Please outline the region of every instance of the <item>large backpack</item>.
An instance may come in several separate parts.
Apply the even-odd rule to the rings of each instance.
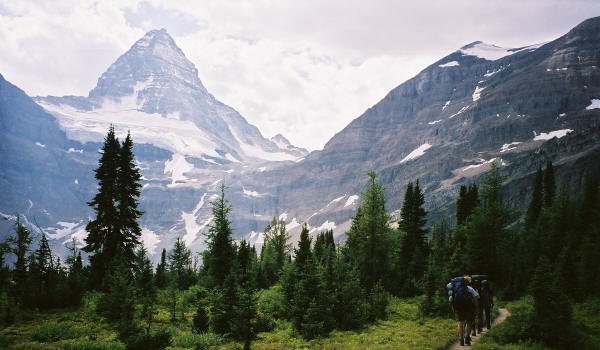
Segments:
[[[454,277],[447,286],[449,290],[450,297],[450,301],[454,307],[459,307],[464,305],[468,305],[472,300],[472,296],[469,292],[467,287],[467,283],[464,277]]]

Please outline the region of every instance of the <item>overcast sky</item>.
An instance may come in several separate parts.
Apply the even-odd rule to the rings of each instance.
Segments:
[[[270,137],[280,132],[297,145],[313,150],[322,148],[332,136],[382,98],[390,90],[440,58],[471,42],[479,40],[505,47],[518,47],[555,39],[586,18],[600,15],[600,1],[514,0],[391,1],[379,0],[297,0],[215,1],[155,0],[142,2],[125,0],[105,1],[42,1],[0,0],[0,74],[31,95],[87,95],[103,72],[138,39],[151,29],[166,28],[189,59],[194,63],[205,86],[218,99],[238,110],[248,121],[258,126],[264,135]]]

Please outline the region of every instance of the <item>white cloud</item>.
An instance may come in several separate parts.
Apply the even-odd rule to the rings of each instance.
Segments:
[[[25,1],[3,2],[0,7],[1,74],[31,95],[87,95],[103,71],[149,29],[165,27],[199,71],[200,78],[211,93],[236,109],[268,137],[281,132],[295,144],[312,149],[321,148],[327,140],[383,97],[388,91],[438,59],[472,41],[480,40],[506,47],[515,47],[556,38],[593,13],[600,11],[600,3],[588,1],[501,1],[479,2],[460,0],[450,3],[441,1],[411,3],[388,0],[277,1],[261,0],[240,2],[213,0],[194,2],[179,0],[153,0],[141,3],[133,0],[91,1],[60,0],[51,2]]]

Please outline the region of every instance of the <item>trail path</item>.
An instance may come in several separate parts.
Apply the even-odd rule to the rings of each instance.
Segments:
[[[493,327],[503,322],[510,314],[509,310],[502,308],[498,309],[499,315],[494,319],[492,323],[492,327]],[[461,346],[458,341],[449,346],[448,350],[467,350],[471,349],[471,346]],[[477,334],[477,336],[471,336],[471,340],[472,344],[476,343],[489,331],[484,328],[483,332],[481,334]]]

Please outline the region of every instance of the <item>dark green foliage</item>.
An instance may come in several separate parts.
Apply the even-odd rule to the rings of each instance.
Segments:
[[[270,224],[265,227],[264,234],[264,243],[260,258],[260,286],[263,288],[268,288],[277,282],[282,269],[290,250],[286,240],[288,239],[285,226],[285,221],[278,219],[274,217]]]
[[[401,240],[401,246],[398,259],[399,277],[399,282],[398,294],[405,296],[413,296],[419,294],[419,289],[418,285],[423,276],[426,265],[428,250],[425,237],[426,212],[423,207],[424,203],[424,196],[419,186],[419,182],[417,180],[414,186],[411,181],[407,186],[400,216],[399,228],[403,233]]]
[[[184,241],[179,236],[174,243],[173,251],[172,249],[168,255],[168,266],[170,275],[173,280],[174,284],[178,289],[182,290],[186,289],[194,283],[194,275],[192,267],[191,251],[186,246]]]
[[[208,331],[209,327],[209,317],[204,304],[203,303],[199,303],[195,313],[192,319],[192,333],[204,333]]]
[[[248,348],[250,343],[253,340],[256,334],[257,309],[256,304],[256,300],[253,289],[248,283],[243,283],[238,286],[236,293],[236,303],[233,312],[233,316],[230,325],[232,333],[236,339],[242,341]]]
[[[473,184],[468,186],[461,185],[459,191],[459,195],[456,202],[456,225],[463,225],[476,207],[479,205],[478,192],[477,184]]]
[[[538,168],[537,172],[535,177],[533,190],[531,200],[527,211],[526,218],[526,227],[531,228],[537,221],[541,213],[544,198],[543,193],[543,176],[542,169]]]
[[[359,327],[366,323],[370,317],[369,313],[370,311],[369,306],[366,302],[366,297],[360,283],[359,275],[356,269],[340,259],[337,268],[337,274],[338,286],[336,296],[336,301],[333,307],[332,313],[338,327],[342,329],[354,329]]]
[[[133,283],[133,277],[131,272],[124,260],[117,257],[110,267],[111,274],[107,275],[104,288],[106,291],[99,300],[97,306],[97,312],[105,317],[109,320],[117,323],[119,332],[122,339],[126,339],[133,325],[135,306],[135,287]]]
[[[570,302],[558,284],[554,280],[549,260],[546,257],[542,256],[539,261],[531,283],[530,289],[534,302],[534,306],[530,324],[530,334],[532,338],[540,341],[547,345],[562,349],[569,349],[573,339],[572,316],[572,308]]]
[[[125,342],[127,350],[162,350],[168,347],[172,343],[171,336],[168,331],[160,331],[152,334],[146,333],[139,333],[131,336],[127,338]]]
[[[208,278],[210,284],[217,287],[221,287],[231,272],[235,254],[232,237],[231,223],[229,217],[231,211],[231,207],[225,197],[225,187],[222,183],[220,190],[220,195],[212,204],[213,222],[209,229],[206,243],[208,247],[204,254],[204,265]]]
[[[166,248],[163,248],[160,261],[156,268],[155,279],[156,286],[161,289],[166,287],[168,282],[167,269],[166,254],[167,256]]]
[[[31,338],[32,340],[45,343],[46,342],[55,342],[61,340],[78,338],[83,335],[82,331],[78,329],[74,328],[67,324],[50,323],[34,328],[31,332]]]
[[[358,210],[356,215],[353,220],[352,225],[347,235],[347,257],[358,270],[362,286],[369,293],[378,281],[382,280],[390,273],[390,268],[391,252],[389,251],[390,243],[390,229],[388,225],[389,218],[386,212],[385,205],[384,190],[382,186],[377,182],[375,173],[369,172],[369,184],[362,196],[362,203]]]
[[[11,247],[13,253],[16,257],[15,267],[13,271],[13,280],[16,286],[12,290],[15,296],[23,301],[24,298],[27,291],[27,257],[32,239],[30,231],[20,222],[20,216],[17,216],[17,220],[14,228],[16,236],[11,237],[7,240]]]
[[[553,167],[552,162],[548,159],[544,173],[544,207],[548,207],[552,206],[555,196],[556,191],[556,187]]]
[[[99,187],[98,193],[88,204],[96,213],[96,218],[87,224],[86,229],[89,233],[85,240],[86,245],[83,250],[93,254],[90,258],[91,283],[93,288],[99,288],[106,274],[106,269],[118,255],[129,266],[133,265],[135,254],[135,249],[139,243],[139,237],[141,233],[137,220],[142,214],[137,208],[141,185],[141,176],[135,163],[132,149],[133,143],[129,134],[122,146],[116,137],[113,126],[111,126],[105,139],[102,149],[98,167],[95,172],[95,176],[98,181]]]
[[[135,255],[135,250],[140,242],[141,230],[137,221],[142,214],[138,207],[138,199],[140,195],[141,186],[141,174],[135,163],[133,151],[133,143],[129,131],[126,138],[121,145],[118,160],[117,185],[117,193],[118,203],[117,207],[118,221],[117,225],[119,244],[123,246],[120,249],[126,262],[133,262]]]
[[[141,317],[144,321],[146,325],[146,334],[149,334],[154,315],[157,298],[157,292],[154,280],[152,265],[146,253],[146,249],[144,247],[140,247],[136,252],[136,256],[134,270],[134,277],[135,281],[137,298],[141,305]]]

